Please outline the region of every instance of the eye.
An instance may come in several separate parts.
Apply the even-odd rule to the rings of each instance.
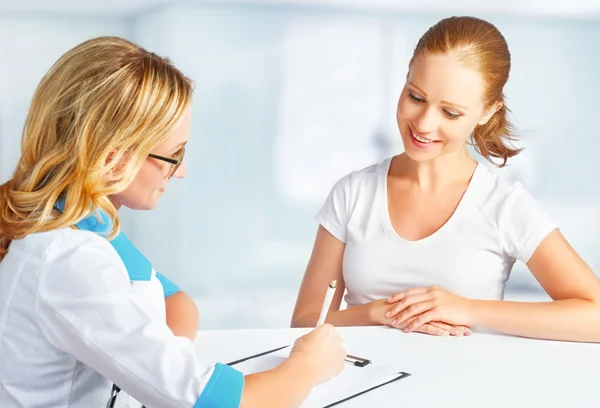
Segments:
[[[425,101],[425,100],[416,96],[410,92],[408,94],[411,99],[417,103],[424,103]]]
[[[443,110],[445,115],[450,119],[452,120],[456,120],[457,119],[461,116],[463,115],[455,113],[454,113],[447,110]]]

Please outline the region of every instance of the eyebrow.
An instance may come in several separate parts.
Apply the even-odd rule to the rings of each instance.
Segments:
[[[468,110],[468,108],[458,104],[442,100],[441,103],[447,105],[453,106],[464,109],[464,110]],[[408,84],[415,88],[417,91],[427,98],[428,97],[427,93],[411,82],[408,83]]]

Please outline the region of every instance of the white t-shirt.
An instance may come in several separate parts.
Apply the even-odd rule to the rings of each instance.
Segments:
[[[197,356],[193,342],[187,338],[174,336],[166,324],[165,304],[163,288],[154,270],[149,281],[131,281],[124,263],[109,241],[94,232],[67,228],[43,233],[36,233],[12,242],[7,255],[0,263],[0,407],[59,408],[106,407],[113,382],[146,407],[238,406],[230,396],[240,394],[243,381],[228,366],[203,364]]]
[[[506,282],[516,259],[527,263],[539,243],[555,228],[555,224],[520,183],[503,181],[483,165],[479,164],[462,199],[451,218],[438,230],[428,237],[415,241],[407,241],[397,234],[390,221],[387,196],[387,177],[392,158],[383,162],[349,174],[336,183],[315,219],[335,237],[346,244],[343,259],[343,275],[347,292],[345,299],[349,307],[380,299],[409,288],[436,285],[462,296],[474,299],[502,299]]]

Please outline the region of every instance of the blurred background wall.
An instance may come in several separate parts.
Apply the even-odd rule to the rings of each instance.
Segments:
[[[600,3],[594,0],[548,1],[504,0],[492,1],[461,0],[450,3],[443,0],[281,0],[277,1],[73,0],[1,0],[0,11],[0,184],[9,178],[20,153],[20,135],[30,99],[39,80],[61,54],[82,41],[100,35],[123,36],[163,56],[167,56],[195,82],[192,132],[186,157],[188,178],[171,182],[158,208],[150,213],[122,212],[124,229],[160,271],[179,283],[199,304],[203,329],[288,326],[298,288],[311,250],[317,226],[314,217],[334,182],[341,176],[403,151],[395,121],[396,103],[415,44],[428,27],[448,15],[472,15],[490,20],[504,33],[512,54],[513,68],[505,94],[526,150],[500,173],[522,181],[560,225],[565,236],[596,272],[600,274],[600,193],[598,153],[600,146],[597,118],[600,111]],[[512,299],[539,299],[545,294],[523,265],[516,265],[505,296]]]

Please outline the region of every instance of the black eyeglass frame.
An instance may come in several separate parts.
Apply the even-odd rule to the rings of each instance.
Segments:
[[[181,159],[175,159],[167,157],[154,154],[148,154],[148,158],[149,157],[169,163],[173,166],[170,172],[169,177],[172,177],[180,166],[183,161],[183,160],[185,153],[185,146],[184,146],[180,148],[181,154]]]

